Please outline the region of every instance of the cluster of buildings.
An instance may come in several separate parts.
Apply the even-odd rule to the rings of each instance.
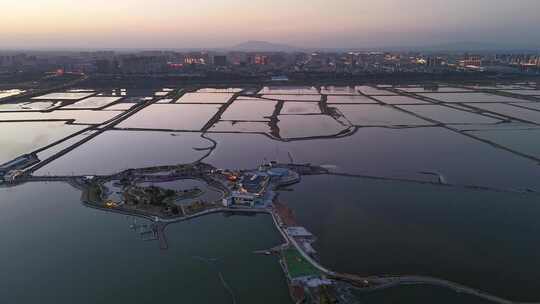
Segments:
[[[481,54],[465,53],[457,57],[452,61],[444,61],[444,58],[440,57],[442,63],[459,70],[468,71],[466,70],[481,71],[486,71],[504,73],[540,73],[540,55],[526,54]]]
[[[115,56],[115,52],[102,51],[104,52],[49,52],[45,51],[25,52],[0,52],[0,75],[6,74],[8,75],[20,73],[50,73],[59,71],[63,71],[81,73],[91,73],[96,71],[97,61],[103,58],[111,58]]]
[[[230,194],[222,200],[223,206],[229,208],[267,208],[274,200],[276,194],[273,190],[277,187],[293,184],[300,180],[300,175],[294,171],[280,167],[275,167],[269,164],[261,166],[259,170],[244,172],[237,175],[230,175],[231,184],[230,189]]]
[[[110,74],[129,75],[138,74],[195,75],[205,76],[212,75],[273,76],[297,73],[343,73],[355,75],[374,73],[386,73],[409,72],[435,73],[457,71],[467,71],[475,68],[507,68],[507,72],[538,72],[540,68],[540,55],[536,53],[512,54],[480,53],[420,52],[319,51],[297,51],[283,52],[261,51],[256,52],[242,51],[225,51],[211,50],[182,52],[176,51],[146,51],[126,53],[109,51],[83,52],[62,52],[0,53],[0,74],[18,71],[49,72],[59,70],[68,72],[92,74]]]
[[[173,168],[163,168],[159,167],[125,171],[111,179],[107,178],[103,179],[85,178],[84,188],[88,194],[87,203],[109,208],[119,208],[129,212],[129,210],[167,217],[193,215],[201,212],[223,207],[233,209],[266,209],[272,204],[276,195],[274,191],[277,187],[288,185],[300,181],[300,175],[294,171],[274,163],[270,163],[262,166],[258,170],[244,171],[233,171],[217,169],[202,163],[190,165],[185,165]],[[181,187],[176,190],[170,189],[171,185],[165,188],[161,187],[161,183],[180,182],[186,179],[196,179],[207,184],[207,189],[201,189],[197,186]],[[209,190],[220,192],[220,195],[210,198],[203,198]]]

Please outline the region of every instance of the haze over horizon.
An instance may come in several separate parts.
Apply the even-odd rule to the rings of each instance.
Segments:
[[[522,46],[537,46],[540,39],[540,19],[536,16],[540,8],[540,0],[517,0],[512,2],[496,0],[380,0],[375,2],[358,0],[341,0],[339,4],[331,3],[327,0],[313,0],[308,3],[298,0],[260,0],[256,1],[240,0],[202,0],[189,3],[171,0],[154,0],[150,6],[147,1],[137,0],[104,1],[28,0],[23,1],[4,0],[4,7],[9,7],[0,20],[0,48],[216,48],[229,47],[242,42],[252,40],[270,41],[305,48],[347,48],[433,45],[466,41]]]

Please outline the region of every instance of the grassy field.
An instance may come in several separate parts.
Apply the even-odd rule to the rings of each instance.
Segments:
[[[315,276],[320,275],[320,272],[301,256],[301,254],[294,248],[290,248],[282,252],[283,258],[289,272],[290,279],[293,279],[308,276]]]

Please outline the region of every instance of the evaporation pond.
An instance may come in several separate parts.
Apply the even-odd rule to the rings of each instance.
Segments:
[[[181,163],[193,163],[209,152],[203,149],[213,146],[211,142],[201,137],[199,133],[178,133],[143,131],[107,131],[78,147],[72,151],[37,171],[35,175],[68,175],[74,173],[78,175],[110,174],[133,168],[149,167],[161,165],[173,165]]]
[[[175,130],[201,130],[219,110],[219,105],[197,104],[155,104],[149,106],[135,114],[118,125],[119,128],[156,129]]]

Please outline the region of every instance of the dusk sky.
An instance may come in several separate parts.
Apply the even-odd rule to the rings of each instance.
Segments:
[[[249,40],[261,40],[303,47],[359,47],[428,45],[466,41],[528,45],[537,45],[540,40],[540,0],[378,0],[374,1],[358,0],[206,0],[189,1],[169,0],[86,0],[82,1],[64,0],[0,0],[2,11],[0,22],[0,48],[28,47],[55,48],[69,47],[78,48],[158,48],[225,47]]]

